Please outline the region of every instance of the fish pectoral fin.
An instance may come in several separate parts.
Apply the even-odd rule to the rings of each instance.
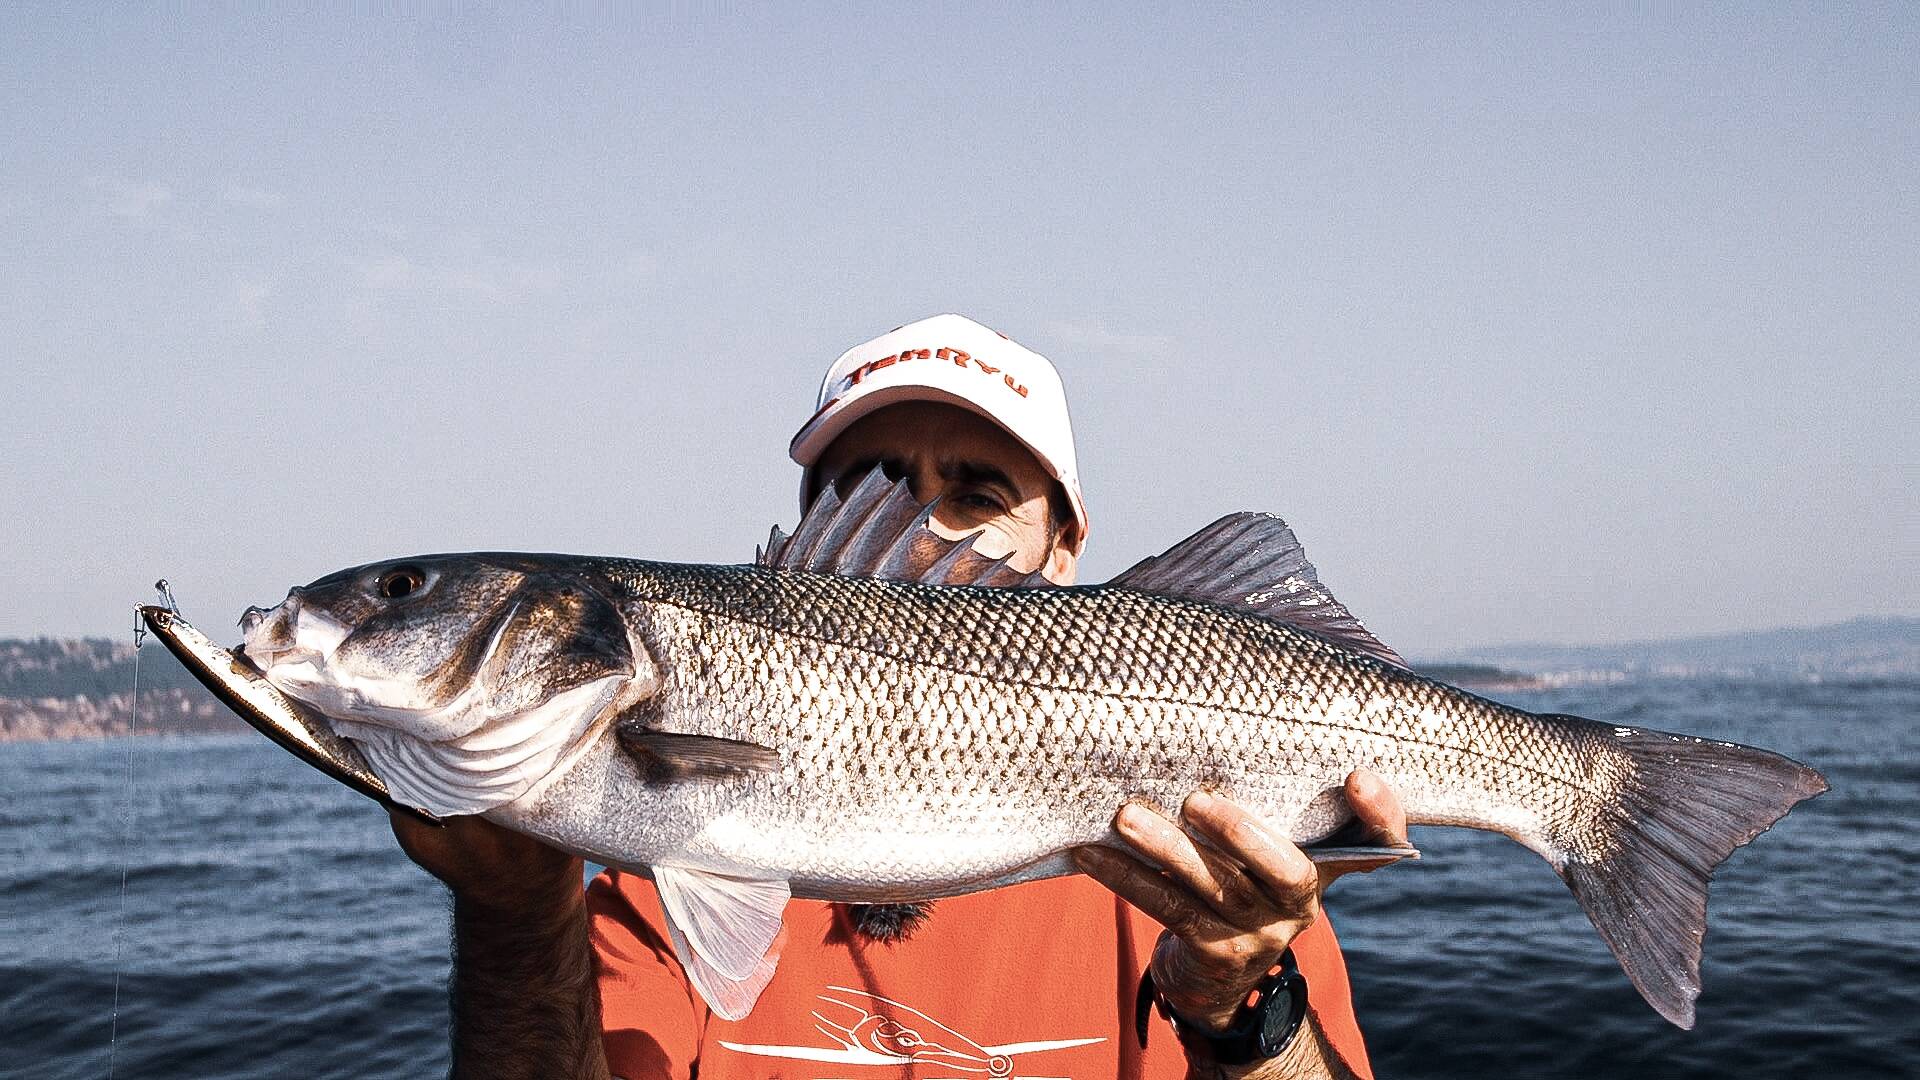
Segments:
[[[1302,852],[1317,865],[1328,866],[1341,866],[1346,865],[1376,867],[1403,860],[1419,860],[1422,856],[1419,850],[1411,846],[1362,846],[1334,845],[1322,846],[1308,845],[1301,848]]]
[[[783,939],[783,912],[791,893],[786,880],[737,878],[699,870],[657,865],[651,870],[667,916],[669,933],[682,966],[689,979],[716,1014],[733,1021],[746,1016],[774,973]]]
[[[619,727],[616,733],[622,747],[645,763],[660,767],[675,777],[748,774],[777,771],[781,765],[778,752],[768,747],[754,743],[698,734],[668,732],[639,728]]]

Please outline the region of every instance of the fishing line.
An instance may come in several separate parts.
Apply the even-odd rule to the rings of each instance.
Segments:
[[[114,927],[114,972],[107,1077],[111,1080],[116,1065],[118,1016],[123,965],[123,950],[133,828],[134,751],[139,719],[141,656],[147,632],[140,610],[137,606],[134,611],[133,642],[134,646],[132,686],[123,789],[122,846],[122,862],[117,914]],[[155,582],[155,588],[164,604],[175,615],[179,614],[178,606],[165,579]]]
[[[134,644],[132,689],[123,790],[122,849],[122,862],[117,914],[114,927],[114,970],[109,1052],[107,1075],[110,1080],[114,1075],[117,1047],[117,1029],[123,959],[123,945],[131,852],[134,739],[137,732],[140,696],[140,667],[141,653],[147,631],[137,606],[134,612]]]

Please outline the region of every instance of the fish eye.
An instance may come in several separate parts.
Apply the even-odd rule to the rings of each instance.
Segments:
[[[402,566],[385,572],[376,581],[375,590],[380,597],[391,600],[403,598],[423,588],[425,584],[425,574],[416,567]]]

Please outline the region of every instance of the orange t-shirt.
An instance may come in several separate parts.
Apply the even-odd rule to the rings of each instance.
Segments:
[[[1182,1077],[1186,1062],[1172,1029],[1155,1015],[1144,1051],[1134,1029],[1138,983],[1161,927],[1086,877],[1070,876],[941,900],[928,920],[905,942],[885,945],[856,937],[844,906],[817,901],[793,900],[785,913],[786,941],[775,975],[749,1016],[734,1023],[715,1017],[689,986],[673,953],[657,893],[649,879],[612,870],[596,878],[587,893],[610,1072],[626,1080],[767,1078],[1061,1078]],[[1338,943],[1324,917],[1294,941],[1295,957],[1309,984],[1310,1004],[1330,1042],[1363,1078],[1371,1076]]]

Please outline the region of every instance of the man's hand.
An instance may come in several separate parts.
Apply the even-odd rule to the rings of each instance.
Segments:
[[[395,812],[390,815],[393,832],[407,856],[446,885],[460,902],[491,910],[535,916],[559,913],[554,910],[578,900],[582,885],[582,860],[475,816],[447,817],[439,828],[408,815]]]
[[[1156,947],[1150,967],[1158,990],[1184,1019],[1224,1031],[1245,999],[1299,933],[1318,917],[1321,893],[1340,874],[1385,865],[1347,863],[1318,867],[1289,840],[1276,834],[1231,801],[1197,791],[1183,805],[1182,816],[1192,833],[1206,840],[1204,845],[1160,814],[1139,804],[1128,804],[1115,816],[1116,831],[1142,858],[1106,847],[1084,847],[1074,854],[1081,869],[1168,928]],[[1369,842],[1391,847],[1407,845],[1405,814],[1391,790],[1377,775],[1361,770],[1348,777],[1344,791]]]
[[[549,1080],[560,1077],[600,1080],[607,1077],[580,859],[476,817],[449,817],[439,829],[397,812],[391,816],[392,829],[407,855],[449,887],[453,894],[452,1075],[459,1080]]]

